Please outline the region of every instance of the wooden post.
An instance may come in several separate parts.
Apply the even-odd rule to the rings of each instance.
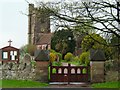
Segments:
[[[10,55],[10,49],[8,52],[8,61],[10,61],[11,60]]]
[[[51,82],[52,70],[52,63],[50,63],[50,80]]]
[[[90,68],[92,67],[88,66],[87,65],[88,70],[87,75],[88,73],[88,82],[90,82],[90,76],[91,78],[90,73]]]
[[[68,64],[68,84],[70,84],[70,79],[71,71],[70,70],[71,64]]]

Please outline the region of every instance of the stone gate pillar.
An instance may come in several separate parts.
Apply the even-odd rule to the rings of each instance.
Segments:
[[[49,62],[47,61],[36,61],[35,75],[35,80],[42,82],[48,82],[48,66]]]
[[[48,72],[49,58],[49,51],[47,50],[38,50],[37,52],[36,50],[35,57],[36,64],[35,73],[35,80],[42,82],[48,82]]]
[[[102,50],[91,50],[90,53],[90,61],[91,59],[90,64],[91,70],[90,71],[91,81],[92,83],[97,82],[104,82],[105,80],[105,68],[104,70],[105,66],[105,56]]]

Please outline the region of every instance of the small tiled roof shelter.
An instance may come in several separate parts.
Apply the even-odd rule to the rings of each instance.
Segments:
[[[35,53],[35,61],[49,61],[49,51],[47,50],[36,50]]]
[[[91,71],[90,69],[91,75],[90,74],[91,78],[91,82],[104,82],[105,80],[105,55],[103,51],[99,49],[97,50],[95,50],[91,49],[90,52],[90,63]]]
[[[105,61],[105,56],[104,52],[100,49],[96,50],[92,49],[90,51],[90,60],[93,61]]]
[[[19,49],[11,46],[11,42],[13,41],[9,41],[10,45],[9,43],[9,46],[4,47],[0,49],[0,61],[4,62],[2,63],[7,62],[17,62],[18,64],[19,60]]]

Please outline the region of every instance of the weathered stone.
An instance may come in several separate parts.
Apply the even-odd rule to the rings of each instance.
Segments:
[[[13,66],[13,63],[9,63],[8,65],[8,69],[11,70]]]
[[[4,65],[3,63],[2,69],[3,69],[7,70],[9,67],[7,63],[5,63]]]
[[[25,71],[27,71],[31,72],[32,65],[31,67],[31,65],[27,65],[25,69]]]
[[[50,62],[44,61],[39,61],[37,62],[36,62],[35,75],[35,80],[42,82],[48,82],[48,63]]]
[[[20,64],[19,65],[18,69],[20,70],[24,70],[26,68],[26,64],[24,63],[25,64],[22,63]]]
[[[19,63],[21,64],[14,63],[10,64],[12,63],[5,63],[1,66],[2,68],[0,71],[0,78],[5,79],[10,79],[25,80],[30,80],[28,79],[33,80],[34,75],[35,77],[35,72],[34,74],[35,70],[32,66],[31,64]]]
[[[18,64],[13,64],[12,70],[17,70],[18,68]]]
[[[0,70],[2,70],[2,63],[0,63]]]
[[[31,56],[29,54],[25,54],[24,58],[23,59],[23,63],[27,63],[25,64],[29,65],[31,64]]]
[[[91,64],[91,82],[104,82],[105,80],[105,76],[104,65],[104,61],[92,61]]]

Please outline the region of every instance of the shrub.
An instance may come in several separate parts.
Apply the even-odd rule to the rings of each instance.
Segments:
[[[34,67],[34,69],[36,65],[36,61],[32,60],[31,63],[32,67]]]
[[[62,59],[62,54],[60,53],[56,53],[59,58],[59,61],[63,60]]]
[[[50,58],[50,62],[54,62],[56,59],[56,54],[55,53],[51,53],[49,54]]]
[[[51,49],[50,52],[55,54],[56,56],[56,60],[58,57],[60,62],[62,59],[62,54],[58,52],[54,51],[56,50]]]
[[[50,49],[51,54],[52,53],[56,53],[56,51],[52,49]]]
[[[32,56],[34,56],[34,53],[37,48],[36,45],[28,44],[29,45],[25,45],[20,48],[20,55],[24,56],[27,52],[28,53]]]
[[[64,57],[65,60],[68,61],[72,60],[73,56],[73,54],[69,52],[70,53],[67,53]]]
[[[37,48],[36,45],[28,44],[27,47],[27,52],[32,56],[34,56],[34,53]]]
[[[74,61],[79,61],[80,60],[78,56],[76,56],[75,58],[74,56]]]
[[[71,63],[76,65],[80,65],[80,58],[77,56],[75,56],[72,61]]]
[[[106,61],[105,64],[105,69],[108,70],[112,69],[113,67],[113,63],[110,59],[109,61]]]
[[[52,64],[52,66],[61,66],[62,64],[63,63],[59,62],[54,61]]]
[[[89,65],[90,61],[89,58],[89,54],[91,53],[87,52],[83,52],[80,56],[80,63],[82,64]]]

